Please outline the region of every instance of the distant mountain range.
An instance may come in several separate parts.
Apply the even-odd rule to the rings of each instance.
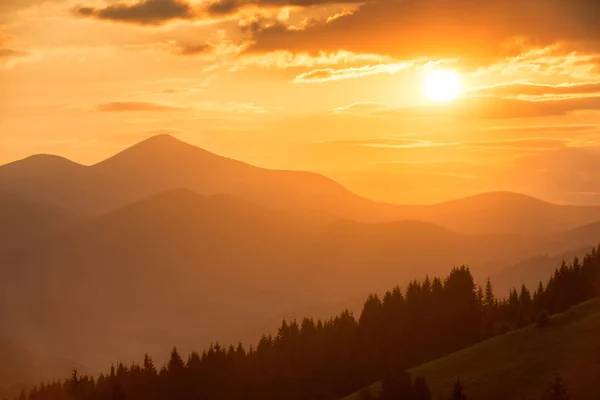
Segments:
[[[159,135],[146,140],[106,160],[91,166],[83,166],[57,156],[39,155],[0,166],[0,191],[12,194],[29,201],[55,206],[75,215],[95,216],[118,209],[128,204],[165,191],[184,188],[203,195],[228,194],[269,208],[291,210],[327,215],[332,219],[344,218],[366,222],[378,222],[408,219],[430,222],[460,233],[478,234],[483,233],[545,234],[557,233],[600,220],[600,207],[568,206],[555,205],[522,195],[502,192],[485,194],[429,206],[395,205],[374,202],[352,193],[334,181],[319,174],[297,171],[268,170],[216,155],[178,140],[168,135]]]
[[[429,206],[393,205],[374,202],[356,195],[326,177],[314,173],[268,170],[220,157],[165,135],[145,141],[94,166],[83,166],[56,156],[35,156],[0,167],[0,333],[36,352],[43,351],[104,369],[114,360],[138,360],[146,350],[161,359],[175,343],[183,352],[198,349],[217,339],[225,342],[250,341],[276,318],[310,308],[318,317],[330,312],[318,304],[337,304],[428,275],[445,275],[453,265],[468,264],[480,280],[490,275],[504,276],[502,285],[519,285],[524,274],[531,283],[547,276],[547,267],[529,268],[527,262],[518,267],[519,273],[502,272],[507,267],[545,255],[549,260],[568,251],[600,243],[600,207],[561,206],[513,193],[491,193]]]

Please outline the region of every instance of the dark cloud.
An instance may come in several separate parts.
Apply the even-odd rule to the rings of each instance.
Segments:
[[[346,4],[355,3],[364,3],[366,0],[216,0],[210,4],[207,8],[208,13],[212,15],[227,15],[232,14],[245,7],[251,5],[266,8],[288,7],[292,6],[299,7],[308,7],[320,5],[342,3]]]
[[[210,44],[206,43],[202,44],[182,44],[178,46],[175,52],[178,54],[183,55],[190,56],[212,52],[213,48]]]
[[[542,45],[565,41],[583,46],[600,48],[600,26],[597,22],[597,17],[600,13],[600,1],[578,0],[539,0],[529,1],[507,0],[414,0],[392,1],[381,0],[367,3],[350,15],[346,15],[304,30],[290,30],[280,25],[263,29],[254,35],[255,43],[249,51],[269,51],[282,49],[308,52],[347,50],[358,52],[376,52],[403,58],[426,56],[437,57],[462,57],[477,63],[510,53],[499,44],[516,37],[524,37],[533,45]]]
[[[340,2],[336,0],[217,0],[195,7],[185,0],[144,0],[131,4],[120,2],[101,8],[82,6],[75,7],[75,13],[82,17],[92,17],[105,20],[146,25],[161,25],[175,19],[206,19],[223,17],[234,14],[244,7],[253,6],[264,8],[274,8],[294,6],[304,7],[327,4],[334,4]],[[362,3],[364,0],[344,0],[343,3]]]
[[[194,19],[197,15],[192,6],[184,1],[180,0],[145,0],[132,4],[118,3],[102,8],[79,6],[75,8],[76,14],[85,17],[94,17],[99,19],[138,24],[145,25],[160,25],[172,20],[179,19]]]
[[[94,110],[101,112],[129,112],[152,111],[178,111],[186,109],[181,107],[149,102],[110,102],[98,105]]]
[[[563,116],[576,111],[600,111],[600,97],[578,97],[555,100],[539,100],[535,101],[529,100],[499,98],[493,97],[474,98],[466,98],[447,104],[416,107],[406,107],[374,112],[370,115],[404,118],[429,118],[434,117],[456,119],[513,119],[558,116]]]

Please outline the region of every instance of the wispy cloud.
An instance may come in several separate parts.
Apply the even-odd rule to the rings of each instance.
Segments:
[[[370,65],[359,67],[344,68],[338,69],[328,68],[318,69],[299,74],[293,80],[294,83],[320,83],[352,79],[381,74],[394,74],[398,72],[412,68],[415,64],[411,62],[403,62],[401,63],[384,64]]]
[[[178,111],[187,110],[184,107],[164,104],[149,102],[136,102],[119,101],[115,102],[110,102],[101,104],[96,107],[95,110],[101,112],[146,112],[150,111],[154,112],[173,111]]]
[[[570,96],[596,94],[600,94],[600,82],[587,82],[563,83],[555,85],[538,83],[525,81],[521,82],[512,82],[474,88],[467,93],[483,94],[488,95],[505,97],[526,96]]]
[[[376,102],[356,102],[348,105],[336,107],[332,111],[333,115],[334,114],[368,115],[375,112],[388,110],[392,109],[397,108],[397,106]]]

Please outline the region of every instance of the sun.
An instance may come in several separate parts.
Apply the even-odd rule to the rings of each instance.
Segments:
[[[424,93],[429,100],[437,102],[444,102],[456,99],[460,95],[462,84],[460,75],[454,71],[446,70],[435,70],[430,72],[425,76],[424,83]]]

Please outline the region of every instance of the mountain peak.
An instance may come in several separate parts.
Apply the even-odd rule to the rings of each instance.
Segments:
[[[153,149],[157,151],[163,151],[168,149],[189,148],[194,146],[179,139],[169,134],[159,134],[150,137],[130,147],[130,149],[139,148],[148,148]]]
[[[137,169],[141,164],[150,169],[157,168],[162,168],[169,165],[185,163],[186,161],[203,159],[206,160],[212,160],[220,157],[199,147],[194,146],[168,134],[159,134],[148,138],[93,166],[101,169],[128,166],[136,166]]]
[[[515,192],[505,191],[494,191],[492,192],[487,192],[478,194],[460,199],[439,203],[439,205],[473,204],[481,206],[485,205],[490,206],[522,205],[548,205],[552,204],[545,201],[528,195]]]
[[[139,144],[144,143],[162,143],[160,144],[175,143],[186,144],[186,143],[179,139],[178,139],[170,134],[164,133],[163,134],[159,134],[151,136],[148,138],[139,143]]]

